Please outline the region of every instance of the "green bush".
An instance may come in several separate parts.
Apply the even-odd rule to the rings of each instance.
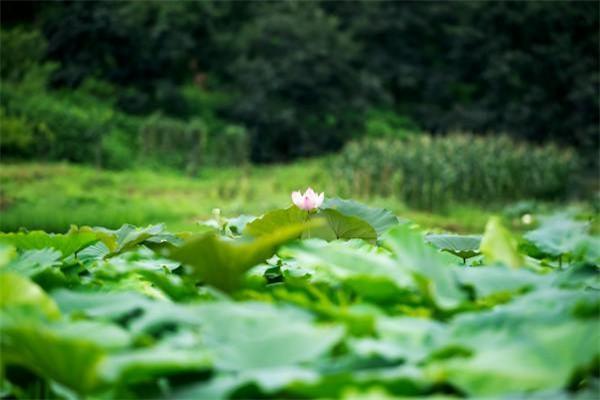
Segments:
[[[0,57],[0,76],[4,79],[15,81],[22,79],[25,73],[31,69],[41,64],[46,48],[46,41],[39,31],[17,27],[10,30],[0,30],[0,41],[2,49],[2,57]]]
[[[115,111],[110,103],[100,101],[83,91],[57,92],[38,90],[26,90],[20,85],[4,84],[2,90],[2,106],[4,110],[2,131],[3,137],[14,137],[13,131],[19,126],[21,141],[30,138],[25,149],[22,143],[19,148],[10,140],[2,143],[2,154],[11,158],[33,157],[48,160],[66,160],[74,162],[87,163],[103,166],[108,159],[110,166],[118,168],[128,166],[115,162],[117,158],[112,154],[113,146],[103,144],[105,139],[114,144],[116,135],[121,138],[121,153],[129,148],[129,155],[121,154],[118,158],[122,160],[129,160],[134,149],[133,143],[128,139],[135,130],[136,122],[134,118]],[[7,126],[4,121],[10,121]],[[18,120],[20,125],[15,125]]]
[[[157,113],[149,116],[140,127],[138,139],[141,159],[146,163],[159,163],[173,168],[184,169],[193,176],[201,165],[237,165],[245,163],[248,158],[248,143],[246,131],[241,127],[234,125],[219,124],[211,129],[202,118],[194,118],[187,122],[162,115]]]
[[[195,85],[187,85],[179,89],[187,105],[186,117],[191,119],[189,129],[193,129],[193,125],[204,124],[203,128],[206,132],[206,138],[202,148],[203,154],[201,164],[217,166],[242,164],[249,160],[250,145],[247,130],[242,126],[231,124],[222,117],[223,110],[230,106],[233,100],[231,95],[225,92],[206,90]]]
[[[184,162],[183,155],[179,150],[190,147],[192,140],[186,137],[185,124],[178,120],[166,117],[159,113],[155,113],[145,119],[139,130],[138,137],[139,143],[140,155],[143,160],[155,159],[160,160],[160,164],[176,167],[181,166]]]
[[[448,136],[431,137],[425,135],[411,138],[405,141],[395,140],[367,140],[348,144],[337,159],[333,167],[346,191],[365,196],[396,196],[410,205],[421,208],[438,209],[446,207],[449,203],[466,201],[489,202],[513,200],[525,198],[554,199],[565,197],[574,186],[572,179],[579,165],[574,153],[568,149],[560,149],[553,145],[539,147],[515,141],[506,136],[474,136],[466,134],[453,134]]]
[[[0,144],[3,152],[8,150],[11,153],[16,153],[25,154],[32,144],[34,139],[33,136],[33,129],[25,119],[15,116],[7,116],[4,108],[0,108],[0,118],[2,123]]]
[[[189,104],[186,109],[186,119],[169,117],[157,112],[143,119],[119,111],[114,103],[116,87],[103,81],[88,80],[75,90],[47,90],[44,83],[51,68],[32,70],[34,77],[29,81],[28,75],[20,82],[3,82],[1,96],[2,139],[0,145],[2,156],[8,159],[21,159],[64,160],[117,169],[129,167],[138,161],[151,165],[185,170],[193,176],[202,165],[236,165],[245,163],[249,157],[248,135],[243,127],[227,123],[216,114],[218,109],[228,98],[220,93],[205,92],[194,87],[186,87],[178,89]]]
[[[397,113],[392,110],[378,109],[373,109],[368,111],[366,115],[365,132],[365,136],[369,138],[407,139],[412,134],[419,131],[418,126],[409,118]]]
[[[211,165],[238,165],[246,163],[249,159],[249,142],[247,132],[245,128],[240,125],[223,125],[219,131],[211,131],[209,136],[207,150],[207,156]]]

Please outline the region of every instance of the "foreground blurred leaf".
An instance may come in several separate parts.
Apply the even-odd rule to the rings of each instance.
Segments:
[[[228,240],[211,233],[192,240],[184,245],[171,251],[170,258],[189,265],[192,269],[192,274],[205,283],[227,292],[232,291],[240,286],[242,276],[248,269],[272,256],[279,245],[297,237],[307,228],[307,224],[297,224],[281,228],[252,240]]]
[[[153,304],[151,300],[141,294],[125,292],[79,292],[66,289],[60,289],[52,292],[52,297],[56,302],[63,313],[68,314],[72,313],[83,312],[89,317],[116,320],[136,311],[152,307]]]
[[[179,390],[175,393],[175,397],[179,399],[209,399],[214,400],[230,398],[232,393],[239,388],[250,384],[254,384],[260,389],[261,393],[271,395],[293,383],[302,382],[314,382],[318,380],[319,374],[312,370],[306,368],[294,367],[279,367],[275,368],[264,368],[244,371],[240,373],[222,373],[214,377],[207,382],[189,385]]]
[[[449,381],[472,396],[485,396],[562,388],[567,384],[576,368],[587,366],[598,353],[592,349],[597,349],[598,338],[596,325],[591,323],[572,323],[564,325],[550,326],[543,330],[531,329],[523,339],[501,333],[485,335],[485,343],[479,341],[474,355],[470,357],[454,359],[445,363],[443,370]],[[470,341],[479,339],[475,337],[470,337]]]
[[[450,342],[471,350],[472,355],[440,361],[441,370],[435,371],[471,396],[490,396],[505,393],[516,393],[537,390],[561,389],[569,382],[576,369],[588,367],[600,354],[598,345],[600,338],[597,321],[577,318],[578,309],[584,304],[597,304],[599,295],[591,293],[574,296],[573,292],[553,289],[544,289],[521,297],[516,301],[495,308],[488,312],[463,314],[453,321],[454,328]]]
[[[413,230],[408,225],[400,225],[389,230],[383,237],[383,244],[392,251],[400,266],[409,270],[416,276],[423,291],[430,294],[433,300],[442,308],[452,308],[457,306],[466,299],[466,295],[461,290],[455,274],[454,264],[456,259],[450,255],[438,251],[426,243],[421,234]]]
[[[20,250],[47,249],[55,249],[61,253],[62,257],[66,257],[74,253],[84,247],[94,242],[98,239],[94,233],[90,232],[72,230],[65,234],[52,234],[41,231],[33,231],[25,233],[21,232],[17,233],[0,233],[0,242],[12,245]]]
[[[483,237],[481,241],[481,251],[488,263],[500,262],[510,267],[516,268],[524,266],[524,259],[517,249],[517,244],[516,240],[502,224],[498,217],[492,217],[487,223]]]
[[[111,382],[127,381],[134,382],[143,381],[147,379],[183,372],[200,371],[208,369],[212,366],[212,362],[211,357],[207,350],[196,346],[196,348],[184,348],[182,349],[166,346],[153,347],[124,351],[117,354],[112,354],[101,364],[99,373],[104,380]]]
[[[546,255],[557,257],[565,255],[569,255],[573,256],[577,259],[584,260],[591,262],[598,262],[600,259],[600,239],[589,236],[587,223],[574,220],[569,214],[564,213],[560,213],[549,217],[540,217],[541,223],[537,229],[527,232],[523,237],[533,244]]]
[[[521,291],[550,285],[552,280],[551,277],[535,273],[525,269],[514,269],[502,265],[491,266],[468,268],[457,270],[457,277],[462,284],[472,288],[478,298],[482,298],[499,293],[513,293]]]
[[[97,370],[105,355],[104,351],[98,344],[80,337],[73,337],[68,331],[75,332],[76,327],[72,325],[65,329],[55,330],[28,317],[3,313],[0,325],[2,358],[3,363],[21,365],[46,378],[51,379],[80,393],[86,393],[97,387],[100,383],[97,374]]]
[[[52,269],[60,264],[61,253],[58,251],[47,247],[46,249],[32,250],[25,251],[10,262],[4,269],[4,270],[18,273],[28,277],[34,277]]]
[[[244,230],[248,224],[256,220],[256,217],[251,215],[245,215],[243,214],[233,218],[228,218],[226,221],[226,228],[230,231],[232,235],[241,235]]]
[[[381,300],[396,298],[406,291],[413,291],[416,287],[410,272],[396,266],[394,260],[387,255],[378,253],[372,248],[354,248],[347,243],[338,241],[329,243],[317,240],[311,240],[285,246],[280,252],[280,256],[292,259],[298,264],[299,269],[310,275],[311,282],[328,282],[332,284],[339,282],[344,282],[366,298]]]
[[[356,353],[364,357],[375,355],[391,360],[401,359],[406,361],[415,363],[422,360],[443,343],[447,334],[445,326],[435,321],[421,318],[401,317],[392,318],[383,316],[377,318],[376,326],[377,338],[365,338],[355,339],[350,342],[351,349]]]
[[[175,241],[176,243],[180,242],[178,238],[165,232],[164,224],[150,225],[143,228],[139,228],[129,224],[125,224],[118,229],[113,230],[100,227],[88,228],[90,227],[80,228],[80,231],[84,229],[89,232],[93,232],[109,250],[111,255],[119,254],[145,241],[155,242],[153,243],[170,242]]]
[[[39,286],[28,279],[19,275],[12,273],[0,273],[0,309],[6,310],[6,309],[25,306],[37,313],[38,312],[50,319],[57,319],[60,315],[60,311],[55,303]]]
[[[288,366],[311,360],[326,352],[341,339],[343,332],[342,327],[324,327],[315,325],[310,314],[298,309],[273,306],[265,303],[211,303],[199,307],[198,312],[201,317],[203,340],[215,355],[215,362],[218,368],[232,371]]]
[[[15,258],[17,254],[15,247],[11,245],[8,245],[4,243],[0,243],[0,268],[1,268],[8,264],[11,260]]]

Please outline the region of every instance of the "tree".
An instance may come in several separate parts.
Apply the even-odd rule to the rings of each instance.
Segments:
[[[312,155],[337,149],[362,126],[362,113],[378,92],[377,80],[359,68],[360,48],[354,43],[349,35],[339,29],[337,19],[327,14],[315,3],[257,4],[256,16],[245,24],[232,41],[235,51],[235,57],[228,68],[230,87],[239,94],[230,111],[232,116],[252,129],[252,159],[259,161],[272,161]]]

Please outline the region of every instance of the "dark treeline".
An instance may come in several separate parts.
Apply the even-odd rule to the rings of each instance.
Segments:
[[[129,115],[144,115],[159,111],[172,118],[188,120],[197,112],[180,88],[193,83],[201,90],[227,94],[227,101],[220,101],[215,113],[221,118],[245,127],[249,131],[251,158],[255,161],[274,161],[338,150],[344,142],[363,133],[368,118],[397,115],[409,126],[436,133],[460,130],[481,133],[504,133],[535,142],[550,140],[578,147],[590,154],[597,151],[600,101],[599,2],[324,2],[211,2],[58,2],[30,3],[2,1],[2,29],[24,26],[41,31],[47,43],[44,59],[58,64],[47,81],[50,88],[77,88],[90,77],[116,85],[115,106]]]

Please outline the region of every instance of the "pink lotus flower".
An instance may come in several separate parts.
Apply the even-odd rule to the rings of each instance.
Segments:
[[[316,194],[310,186],[303,195],[300,191],[294,191],[291,196],[293,203],[299,208],[308,211],[315,209],[321,206],[324,200],[324,193]]]

